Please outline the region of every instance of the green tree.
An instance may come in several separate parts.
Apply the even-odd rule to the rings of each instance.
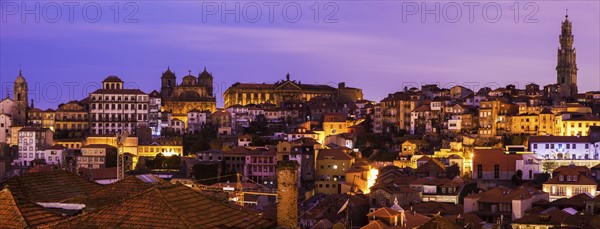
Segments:
[[[548,173],[558,167],[557,163],[553,161],[544,160],[542,163],[542,168],[544,172]]]

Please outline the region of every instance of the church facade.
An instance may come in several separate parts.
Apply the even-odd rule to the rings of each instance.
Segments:
[[[202,111],[208,110],[212,113],[216,111],[216,100],[213,89],[213,75],[207,71],[205,67],[198,77],[193,76],[190,70],[187,76],[182,77],[182,82],[178,85],[176,75],[169,68],[162,74],[161,81],[161,89],[160,93],[162,100],[161,112],[166,112],[171,113],[172,119],[178,119],[187,124],[188,113],[194,109]]]

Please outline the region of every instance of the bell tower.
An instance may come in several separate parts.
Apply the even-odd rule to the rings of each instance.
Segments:
[[[27,83],[25,79],[22,74],[22,72],[20,69],[19,74],[14,82],[13,92],[14,94],[13,124],[13,125],[17,126],[21,126],[25,125],[27,116],[26,114],[28,106],[28,88]]]
[[[170,70],[169,66],[168,69],[162,74],[161,81],[161,89],[160,93],[163,100],[171,96],[173,92],[173,89],[176,85],[176,77],[174,73]]]
[[[558,50],[557,57],[557,65],[556,69],[557,73],[557,84],[562,85],[570,89],[570,95],[573,96],[577,94],[577,75],[576,52],[575,48],[573,46],[574,41],[574,37],[572,33],[572,24],[569,20],[567,15],[566,15],[561,27],[561,34],[559,37],[560,46]]]

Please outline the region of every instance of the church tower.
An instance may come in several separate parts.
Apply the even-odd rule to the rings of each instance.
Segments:
[[[174,73],[170,70],[169,66],[168,69],[162,74],[161,81],[161,91],[160,91],[162,99],[165,99],[171,96],[173,92],[173,90],[176,85],[176,77]]]
[[[14,86],[13,90],[14,96],[13,122],[13,125],[17,126],[21,126],[25,125],[27,116],[26,114],[28,106],[28,88],[27,83],[25,79],[22,75],[21,69],[18,76],[14,82]]]
[[[561,85],[561,89],[563,85],[570,90],[570,95],[573,96],[577,94],[577,74],[576,55],[576,51],[573,47],[574,37],[572,34],[572,24],[569,20],[566,14],[565,19],[562,23],[562,29],[561,34],[559,37],[560,46],[558,50],[557,59],[557,65],[556,69],[557,73],[557,84]]]

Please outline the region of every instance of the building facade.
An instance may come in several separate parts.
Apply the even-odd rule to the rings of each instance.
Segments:
[[[260,104],[269,103],[281,106],[283,102],[290,101],[302,101],[307,102],[316,97],[324,97],[333,99],[337,101],[344,102],[350,100],[354,101],[362,99],[362,89],[346,87],[344,83],[340,83],[337,89],[328,85],[308,84],[302,84],[300,81],[290,80],[290,76],[288,73],[285,80],[281,80],[275,83],[236,83],[227,89],[223,95],[225,102],[225,107],[237,105]]]
[[[90,93],[90,121],[91,125],[90,130],[91,134],[112,134],[124,131],[128,131],[132,133],[136,131],[138,127],[148,127],[149,96],[139,89],[124,89],[122,80],[116,76],[109,76],[103,82],[103,88]]]
[[[46,128],[36,127],[22,127],[18,132],[18,157],[13,163],[20,166],[31,166],[33,161],[39,159],[44,159],[41,154],[47,148],[53,145],[53,133],[50,129]]]

